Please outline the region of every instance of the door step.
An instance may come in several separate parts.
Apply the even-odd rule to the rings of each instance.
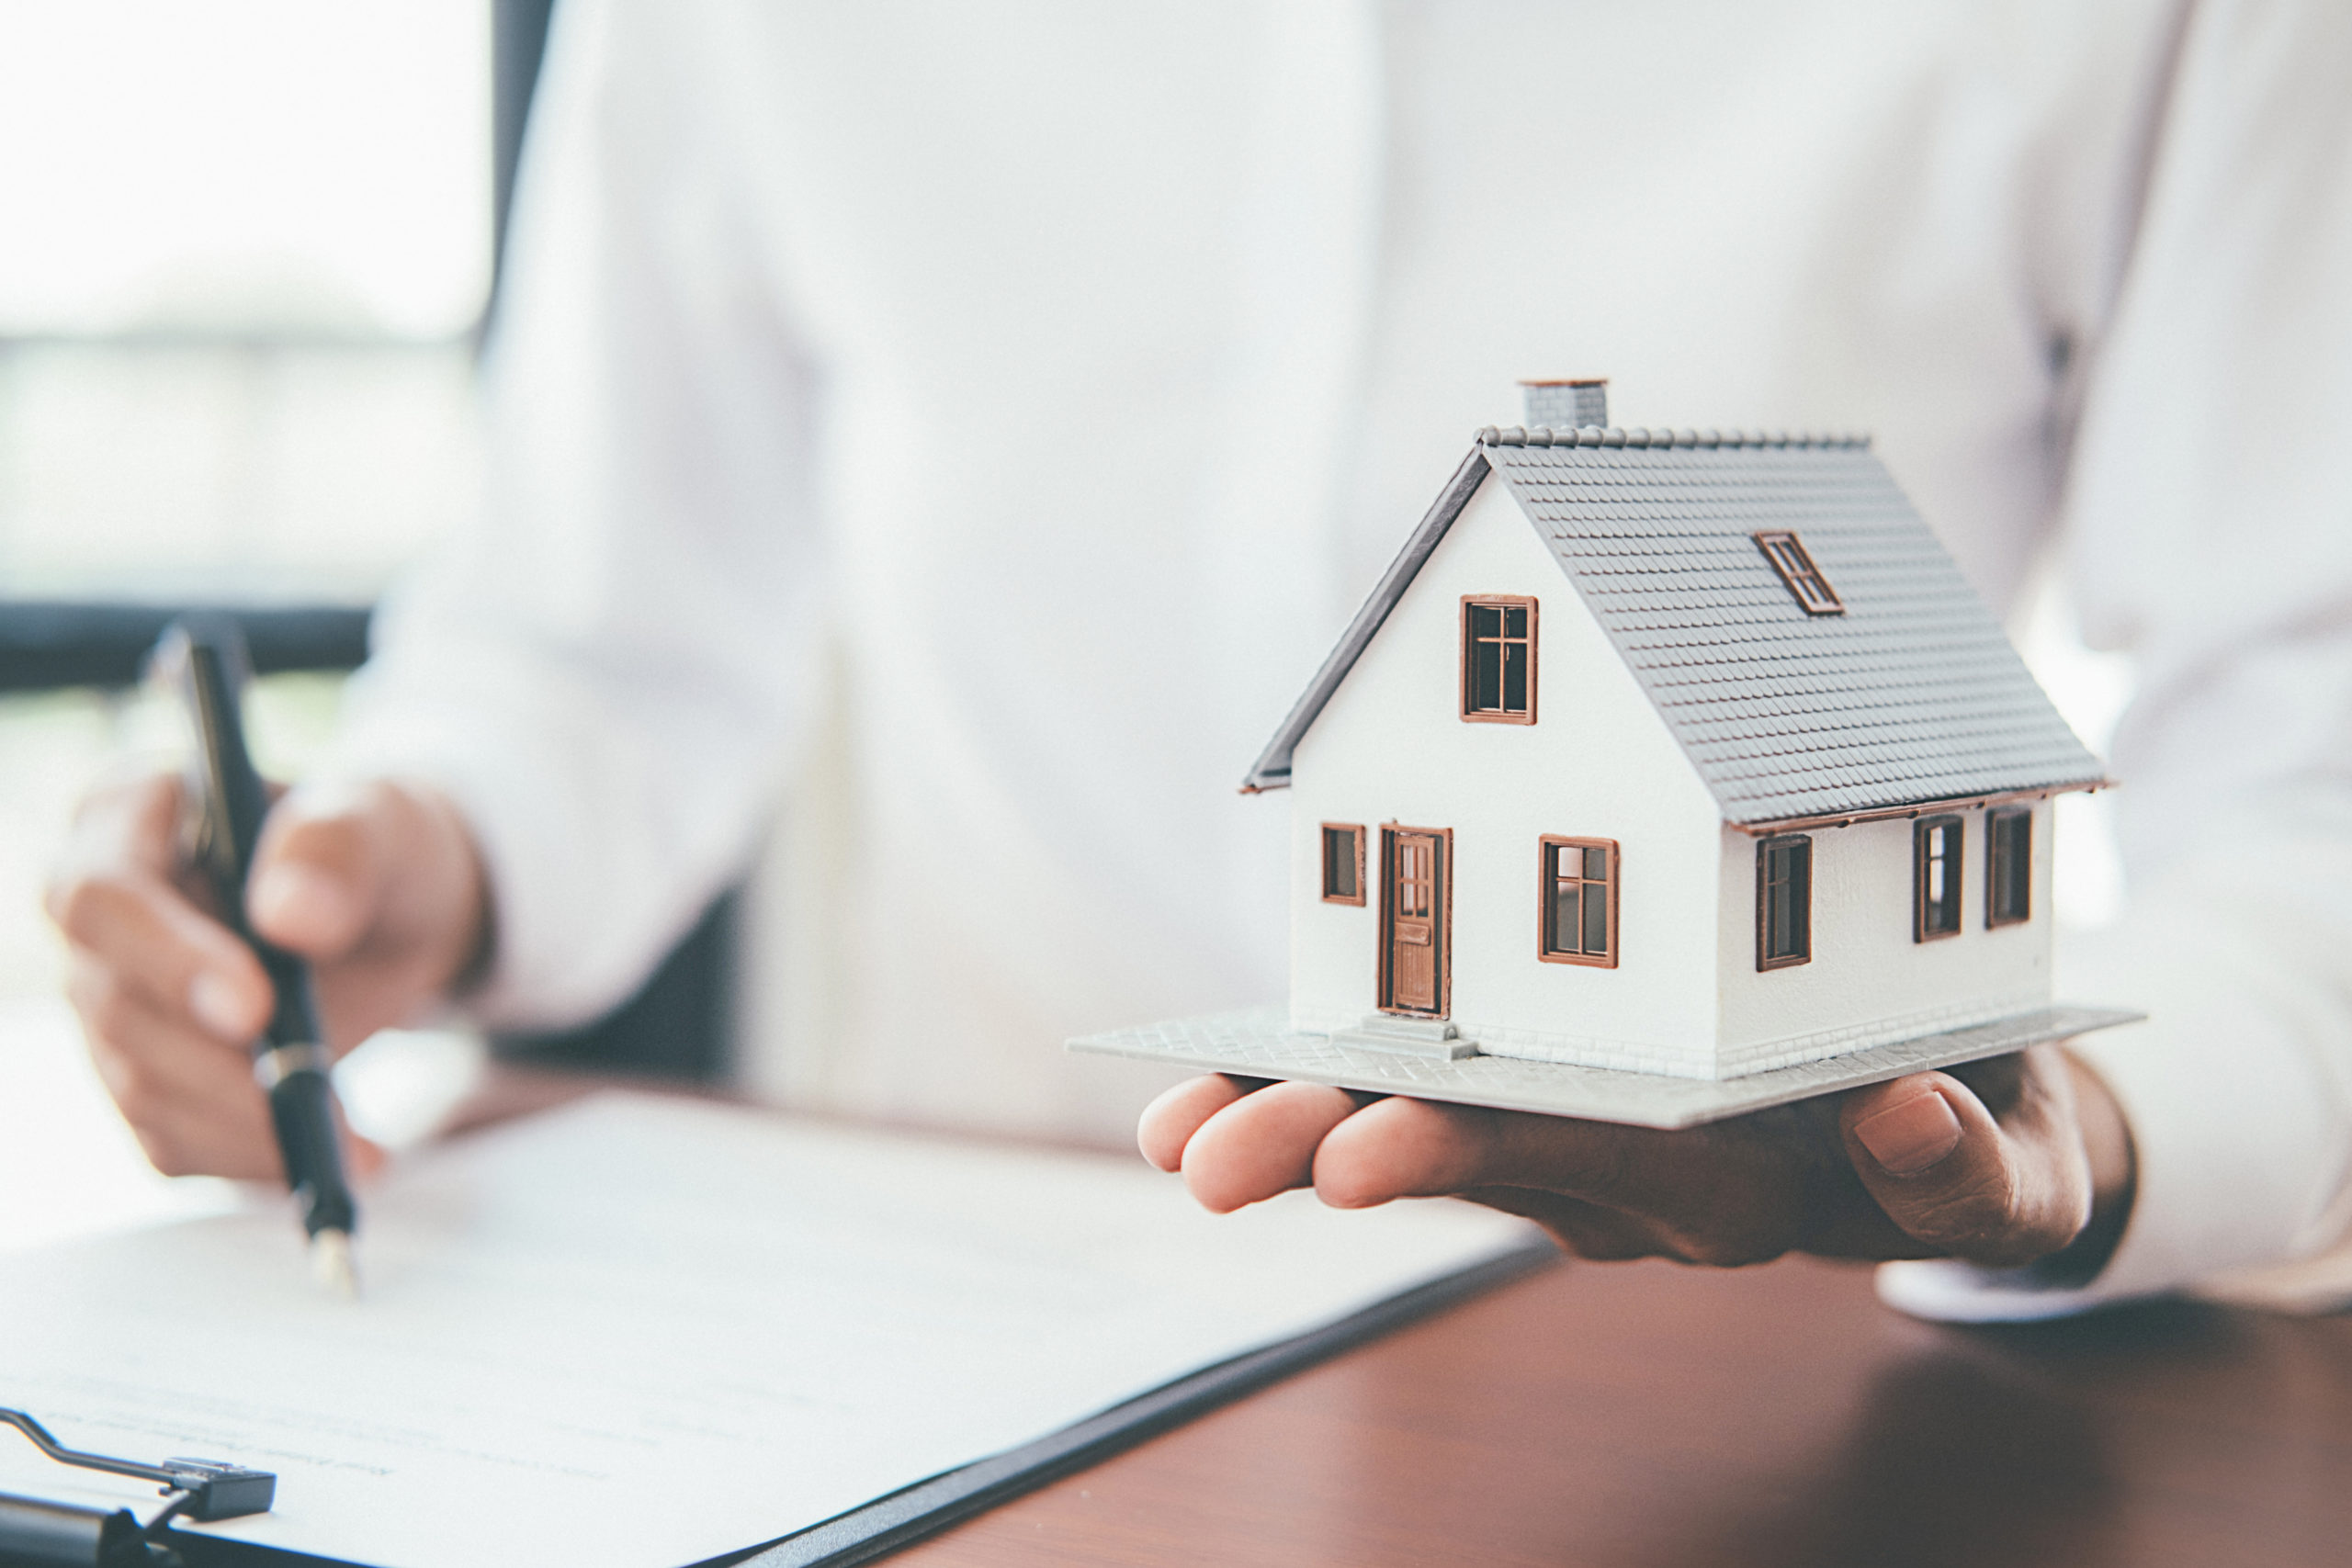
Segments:
[[[1461,1037],[1453,1024],[1447,1021],[1377,1014],[1366,1016],[1359,1028],[1336,1032],[1330,1037],[1334,1043],[1438,1060],[1460,1060],[1479,1055],[1477,1043]]]

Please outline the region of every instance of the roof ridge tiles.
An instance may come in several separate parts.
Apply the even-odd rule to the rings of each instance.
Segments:
[[[1872,442],[1869,434],[1634,428],[1587,426],[1571,430],[1517,426],[1500,427],[1489,425],[1477,430],[1474,440],[1481,446],[1551,447],[1736,449],[1744,447],[1867,449]]]

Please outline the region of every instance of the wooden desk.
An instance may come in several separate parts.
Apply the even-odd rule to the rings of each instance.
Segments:
[[[1970,1331],[1914,1323],[1877,1306],[1866,1269],[1791,1262],[1720,1275],[1658,1265],[1557,1268],[1324,1366],[896,1555],[892,1568],[989,1568],[1014,1564],[1507,1564],[1772,1565],[2113,1564],[2247,1568],[2352,1562],[2352,1318],[2291,1319],[2171,1302],[2057,1325]]]

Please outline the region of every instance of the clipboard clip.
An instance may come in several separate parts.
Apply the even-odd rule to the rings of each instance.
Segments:
[[[50,1459],[65,1465],[155,1482],[171,1501],[143,1526],[128,1509],[108,1510],[0,1494],[0,1568],[15,1563],[87,1564],[92,1568],[162,1567],[181,1561],[160,1539],[174,1519],[184,1517],[201,1521],[228,1519],[269,1510],[274,1503],[276,1474],[218,1461],[177,1457],[150,1464],[67,1448],[29,1413],[0,1406],[0,1422],[16,1427]]]

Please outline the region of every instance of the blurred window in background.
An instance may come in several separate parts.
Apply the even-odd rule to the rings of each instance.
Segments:
[[[0,0],[0,596],[368,604],[418,547],[473,504],[479,484],[470,359],[492,272],[491,12],[487,0]]]

